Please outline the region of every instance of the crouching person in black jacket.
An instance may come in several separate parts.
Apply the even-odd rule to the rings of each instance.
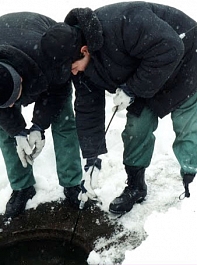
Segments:
[[[57,170],[60,185],[64,187],[64,193],[70,203],[79,205],[78,195],[80,191],[81,171],[81,163],[78,140],[76,130],[75,119],[72,106],[72,89],[71,82],[67,80],[70,73],[66,69],[64,62],[58,66],[53,62],[46,60],[44,55],[40,49],[40,40],[45,31],[50,27],[57,24],[54,20],[39,14],[27,12],[8,14],[0,17],[0,146],[4,159],[10,184],[13,191],[11,197],[6,206],[5,217],[15,217],[24,211],[28,200],[32,198],[36,193],[34,186],[35,180],[32,169],[32,165],[35,158],[39,155],[43,148],[45,143],[45,130],[51,125],[53,139],[56,158]],[[26,123],[21,112],[21,107],[32,103],[35,103],[33,113],[31,129],[26,128]]]
[[[147,186],[145,182],[145,170],[150,164],[154,148],[155,139],[154,132],[158,125],[158,117],[162,118],[171,112],[173,127],[176,136],[173,146],[173,150],[180,165],[180,171],[185,189],[185,196],[189,197],[188,186],[195,176],[197,169],[197,120],[196,116],[197,106],[197,24],[194,20],[179,10],[168,6],[145,2],[125,2],[106,6],[99,8],[94,11],[88,8],[75,8],[68,13],[65,20],[65,33],[62,25],[61,32],[55,27],[47,32],[43,37],[42,42],[43,49],[50,42],[51,50],[55,51],[70,63],[70,71],[72,71],[76,92],[76,100],[75,104],[77,127],[83,157],[90,160],[107,151],[104,143],[102,149],[98,147],[105,137],[104,129],[105,125],[105,90],[115,94],[114,103],[118,111],[127,109],[126,125],[123,129],[122,136],[124,147],[123,160],[127,177],[127,185],[122,193],[110,203],[109,210],[114,213],[124,213],[130,211],[135,203],[143,201],[147,194]],[[64,38],[71,30],[74,34],[70,40],[76,47],[72,54],[67,49]],[[85,184],[90,182],[90,177],[83,179],[84,193],[92,199],[93,191],[86,192],[90,186]]]

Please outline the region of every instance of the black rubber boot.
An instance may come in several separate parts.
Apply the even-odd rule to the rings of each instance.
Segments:
[[[33,186],[28,187],[28,188],[20,190],[15,190],[13,191],[9,200],[7,203],[6,207],[5,216],[6,219],[16,217],[25,211],[26,204],[28,200],[33,198],[36,193],[34,186]]]
[[[193,180],[195,176],[195,174],[184,174],[183,177],[183,185],[185,189],[185,197],[190,197],[189,186],[190,183],[194,181]]]
[[[78,186],[68,187],[64,187],[64,193],[66,198],[69,202],[71,205],[76,206],[78,207],[80,203],[79,199],[78,201],[78,196],[81,190],[81,189],[80,185],[76,185]]]
[[[117,197],[111,202],[109,207],[109,211],[115,214],[123,214],[130,211],[135,203],[139,203],[143,201],[147,194],[147,186],[145,182],[145,168],[141,168],[135,167],[125,166],[125,169],[127,173],[128,177],[127,181],[127,185],[124,190],[119,197]]]

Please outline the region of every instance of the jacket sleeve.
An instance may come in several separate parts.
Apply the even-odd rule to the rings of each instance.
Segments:
[[[82,152],[83,158],[88,158],[97,157],[98,155],[103,154],[107,152],[106,146],[105,135],[105,91],[97,88],[88,80],[84,78],[80,79],[79,75],[73,77],[73,80],[76,90],[75,110],[76,114],[76,124],[77,130],[80,146]]]
[[[181,39],[171,26],[153,13],[151,9],[145,8],[137,13],[133,19],[133,23],[130,23],[129,19],[126,19],[123,23],[123,34],[124,44],[129,55],[139,59],[140,63],[135,73],[127,80],[127,84],[130,88],[138,97],[147,98],[151,98],[160,90],[179,64],[184,54],[184,45]]]
[[[35,103],[33,114],[32,123],[34,123],[44,130],[48,128],[56,117],[59,115],[65,103],[66,98],[72,93],[72,88],[71,83],[70,81],[65,84],[55,85],[54,84],[50,86],[49,90],[47,92],[43,92],[38,98]]]
[[[0,109],[0,126],[3,130],[9,134],[9,136],[13,137],[23,130],[26,126],[26,123],[22,115],[19,107],[15,106],[14,106],[11,108]]]

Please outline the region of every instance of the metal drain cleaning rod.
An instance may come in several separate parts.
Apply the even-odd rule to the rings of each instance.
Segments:
[[[90,174],[91,178],[92,176],[92,175],[95,165],[97,159],[99,154],[99,152],[105,140],[105,137],[112,121],[118,109],[118,106],[116,106],[112,116],[106,129],[104,135],[104,137],[101,142],[99,146],[97,154],[91,171]],[[76,230],[81,214],[82,211],[84,207],[85,203],[84,201],[81,201],[79,207],[77,217],[74,228],[72,234],[70,242],[70,245],[72,245],[73,240]]]

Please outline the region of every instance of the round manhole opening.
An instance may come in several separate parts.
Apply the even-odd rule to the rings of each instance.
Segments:
[[[87,265],[87,261],[88,255],[83,248],[74,245],[70,245],[70,243],[64,240],[56,239],[25,239],[27,240],[18,241],[8,245],[0,247],[0,264],[3,265],[50,265]]]

